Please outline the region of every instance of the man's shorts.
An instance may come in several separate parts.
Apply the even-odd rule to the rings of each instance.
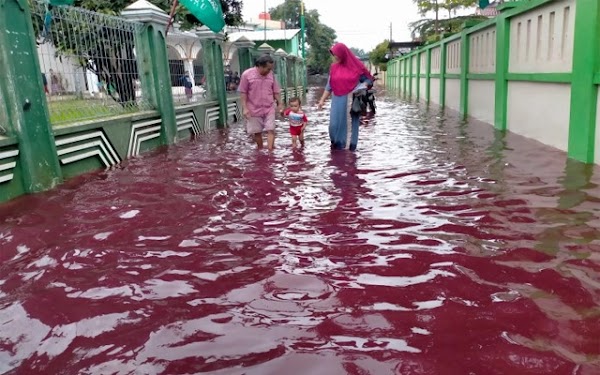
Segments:
[[[290,126],[290,134],[293,136],[300,136],[302,133],[302,126]]]
[[[254,134],[261,133],[265,131],[275,131],[275,110],[266,115],[257,117],[251,117],[246,120],[246,129],[249,134]]]

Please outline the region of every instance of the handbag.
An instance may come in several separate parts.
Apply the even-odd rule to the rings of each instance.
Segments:
[[[355,92],[354,91],[351,107],[350,113],[353,114],[359,114],[363,113],[366,109],[366,105],[365,104],[364,99],[366,95],[366,90],[359,90]]]

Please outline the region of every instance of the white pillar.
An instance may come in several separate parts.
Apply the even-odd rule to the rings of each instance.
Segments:
[[[184,60],[184,65],[185,71],[188,71],[191,77],[192,82],[194,86],[196,85],[195,78],[194,63],[195,59],[191,58],[188,58]]]

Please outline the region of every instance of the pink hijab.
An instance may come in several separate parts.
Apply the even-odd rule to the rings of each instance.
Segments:
[[[365,66],[350,50],[344,43],[337,43],[331,48],[330,52],[339,59],[339,62],[332,64],[330,71],[330,85],[334,95],[339,96],[346,95],[353,91],[353,90],[359,82],[360,76],[363,75],[372,80],[374,79]]]

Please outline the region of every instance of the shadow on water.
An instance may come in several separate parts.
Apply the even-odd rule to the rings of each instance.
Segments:
[[[0,207],[0,374],[172,374],[195,373],[230,374],[524,374],[588,375],[600,373],[600,237],[598,167],[566,161],[564,153],[512,134],[500,132],[474,120],[460,121],[458,115],[378,92],[378,114],[362,126],[358,152],[329,151],[327,111],[316,111],[316,102],[323,88],[311,88],[305,108],[310,121],[304,149],[292,150],[285,123],[280,122],[276,151],[256,151],[240,123],[202,135],[199,139],[127,161],[117,168],[76,178],[52,192],[20,198]]]

